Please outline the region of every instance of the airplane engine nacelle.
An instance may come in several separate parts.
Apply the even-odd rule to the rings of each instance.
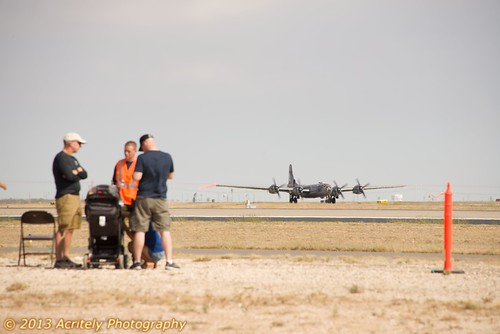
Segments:
[[[279,193],[279,187],[274,185],[273,185],[268,188],[268,192],[272,194],[275,194]]]
[[[298,197],[302,196],[303,191],[303,187],[299,186],[295,186],[291,192],[291,194]]]

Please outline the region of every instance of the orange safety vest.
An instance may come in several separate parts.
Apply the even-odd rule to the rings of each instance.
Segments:
[[[139,182],[133,180],[133,173],[134,173],[137,160],[134,160],[130,166],[128,167],[124,158],[116,164],[115,168],[115,172],[116,178],[115,180],[116,184],[122,184],[122,185],[119,191],[120,197],[125,205],[131,205],[136,198],[138,190],[138,186]]]

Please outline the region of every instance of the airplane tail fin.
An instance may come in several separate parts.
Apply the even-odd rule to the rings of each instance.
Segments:
[[[289,174],[288,187],[291,188],[295,187],[296,183],[295,179],[294,178],[292,167],[291,163],[289,166]]]

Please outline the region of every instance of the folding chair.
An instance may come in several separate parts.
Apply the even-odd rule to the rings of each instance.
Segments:
[[[18,266],[20,265],[21,257],[22,255],[24,266],[26,266],[26,255],[50,255],[51,266],[53,262],[55,250],[55,237],[56,227],[54,216],[48,212],[44,211],[31,210],[24,213],[21,218],[21,232],[19,250]],[[27,252],[25,243],[30,243],[30,247],[34,241],[41,241],[47,243],[47,241],[51,241],[51,246],[50,251],[36,251],[33,249]],[[42,233],[52,233],[50,234],[40,234]]]

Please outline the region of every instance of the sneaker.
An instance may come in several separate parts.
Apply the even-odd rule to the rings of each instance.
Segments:
[[[130,268],[128,269],[137,270],[141,270],[142,268],[142,266],[140,262],[134,262]]]
[[[64,260],[57,260],[55,263],[54,268],[57,269],[69,269],[70,267],[68,263]]]
[[[74,262],[68,258],[64,258],[66,259],[60,260],[66,263],[67,267],[68,268],[73,269],[77,269],[82,268],[82,264],[78,264]]]
[[[181,268],[176,264],[174,263],[171,264],[167,262],[165,266],[165,269],[168,270],[176,270]]]

